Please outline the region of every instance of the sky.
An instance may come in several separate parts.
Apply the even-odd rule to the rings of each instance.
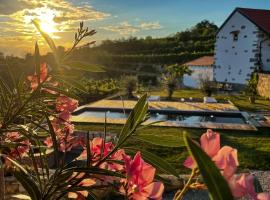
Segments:
[[[96,41],[98,45],[102,40],[126,38],[131,36],[142,37],[150,36],[155,37],[164,37],[186,29],[191,27],[202,20],[206,19],[220,26],[229,15],[236,7],[240,7],[264,9],[270,9],[270,0],[69,0],[68,0],[0,0],[0,52],[4,52],[6,56],[11,54],[19,56],[23,56],[27,53],[32,53],[36,40],[39,44],[43,54],[48,50],[46,44],[34,27],[30,20],[36,19],[40,21],[42,29],[48,33],[54,40],[56,44],[67,48],[71,46],[75,33],[80,21],[84,21],[85,26],[98,31],[92,38],[88,38],[85,42]]]

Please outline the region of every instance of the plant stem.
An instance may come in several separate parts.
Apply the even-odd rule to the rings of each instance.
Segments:
[[[184,187],[181,191],[181,192],[179,191],[175,194],[174,199],[175,200],[182,200],[182,197],[183,199],[185,193],[187,192],[190,185],[192,181],[192,180],[196,175],[196,169],[195,167],[192,171],[192,172],[187,182]]]
[[[0,157],[0,200],[5,200],[5,183],[4,174],[4,170],[1,159]]]

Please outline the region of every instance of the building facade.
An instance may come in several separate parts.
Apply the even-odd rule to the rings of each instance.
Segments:
[[[200,79],[207,79],[211,81],[213,81],[213,71],[214,57],[212,56],[204,56],[200,58],[199,58],[184,64],[184,65],[188,66],[192,73],[191,75],[184,75],[183,82],[184,85],[188,87],[195,88],[199,88],[200,84]]]
[[[270,19],[270,10],[264,10],[241,8],[236,8],[219,29],[216,37],[214,65],[214,79],[218,82],[246,85],[249,80],[251,75],[254,71],[266,72],[270,72]]]

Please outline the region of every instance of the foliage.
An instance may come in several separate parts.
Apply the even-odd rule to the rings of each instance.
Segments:
[[[252,73],[251,77],[248,83],[246,90],[247,93],[250,97],[250,101],[251,103],[255,103],[255,98],[257,94],[258,77],[258,74],[255,72],[253,73]]]
[[[128,75],[127,76],[123,76],[121,82],[122,82],[121,84],[128,98],[134,98],[133,92],[137,89],[138,81],[137,77],[136,76]]]
[[[75,88],[72,90],[70,91],[73,93],[79,98],[80,102],[81,105],[86,104],[110,96],[118,93],[120,89],[120,86],[118,82],[114,79],[95,79],[94,78],[90,79],[85,77],[81,80],[81,84],[86,92],[84,93],[83,93],[79,90]]]
[[[167,88],[168,95],[168,99],[171,99],[174,91],[177,87],[181,86],[183,80],[183,76],[186,74],[190,74],[189,75],[193,72],[189,69],[189,67],[185,65],[181,65],[183,66],[176,64],[167,66],[166,67],[164,71],[165,71],[163,75],[163,80]]]
[[[212,94],[216,89],[216,87],[215,82],[211,81],[209,77],[207,76],[200,76],[199,79],[199,86],[201,90],[206,96],[210,97]]]

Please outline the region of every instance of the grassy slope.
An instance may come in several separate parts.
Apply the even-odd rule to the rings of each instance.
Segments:
[[[143,139],[152,141],[154,143],[162,145],[163,146],[159,146],[142,141],[134,138],[130,139],[127,145],[145,149],[162,157],[169,162],[181,173],[189,172],[182,166],[183,160],[187,157],[187,153],[185,147],[183,147],[183,143],[182,134],[184,130],[192,134],[194,138],[198,138],[205,130],[199,129],[190,129],[155,127],[151,127],[146,129],[142,130],[137,133],[140,138]],[[222,145],[229,145],[233,147],[238,149],[239,155],[240,167],[242,170],[249,169],[258,169],[265,170],[270,168],[270,134],[264,131],[256,132],[223,131],[222,131],[221,134]],[[77,130],[103,131],[103,125],[95,124],[86,125],[82,124],[77,124],[76,127]],[[108,132],[114,133],[118,133],[122,127],[119,125],[108,125]]]

